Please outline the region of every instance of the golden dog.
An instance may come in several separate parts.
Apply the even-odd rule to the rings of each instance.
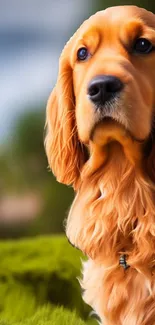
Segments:
[[[47,107],[47,125],[46,148],[49,164],[58,181],[73,186],[77,193],[66,222],[66,233],[69,241],[88,256],[88,261],[84,263],[81,284],[84,290],[84,299],[94,309],[101,319],[101,324],[108,325],[155,325],[155,148],[154,144],[155,140],[154,114],[155,104],[155,19],[154,14],[134,6],[112,7],[104,11],[98,12],[86,21],[82,25],[66,45],[60,58],[59,73],[57,83],[49,99]]]

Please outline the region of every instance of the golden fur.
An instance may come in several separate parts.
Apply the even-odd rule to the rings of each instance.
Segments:
[[[66,45],[60,58],[59,73],[57,83],[49,99],[47,107],[47,125],[46,148],[49,164],[58,181],[74,187],[76,195],[66,223],[66,233],[71,243],[81,249],[88,257],[88,261],[84,264],[81,285],[84,290],[84,300],[93,307],[101,319],[101,324],[108,325],[155,325],[155,185],[155,152],[153,128],[155,101],[155,52],[145,55],[136,55],[127,50],[136,38],[145,37],[155,46],[155,19],[154,14],[134,6],[114,7],[100,12],[87,19]],[[113,75],[118,77],[125,85],[119,97],[111,103],[110,111],[107,108],[106,119],[102,120],[87,96],[87,85],[96,75]],[[83,46],[88,47],[92,57],[83,62],[77,61],[77,50]],[[126,271],[119,264],[119,259],[122,254],[126,255],[129,267]],[[148,142],[152,135],[150,150],[146,150]]]

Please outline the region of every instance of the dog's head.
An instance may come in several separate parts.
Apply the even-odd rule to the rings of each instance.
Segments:
[[[123,7],[114,7],[97,13],[84,22],[79,29],[65,46],[60,58],[59,73],[56,85],[49,99],[47,109],[47,125],[46,148],[49,164],[57,178],[60,182],[72,185],[77,188],[82,168],[87,160],[89,155],[94,154],[93,166],[94,170],[100,166],[102,162],[101,153],[104,146],[108,143],[115,140],[121,143],[124,147],[128,146],[132,152],[132,147],[140,147],[145,154],[150,157],[147,164],[150,169],[149,174],[153,175],[153,127],[155,100],[155,19],[152,13],[134,6],[125,6]]]

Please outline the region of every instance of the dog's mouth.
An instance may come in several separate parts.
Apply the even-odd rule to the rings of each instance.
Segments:
[[[115,135],[114,130],[116,131],[117,129],[117,133],[124,131],[124,136],[131,137],[132,140],[137,142],[138,143],[142,144],[146,142],[146,139],[139,139],[134,136],[126,127],[124,124],[118,121],[112,117],[104,117],[104,118],[95,124],[91,132],[90,139],[93,142],[96,136],[96,132],[98,129],[103,130],[103,138],[106,137],[107,131],[108,129],[109,139],[110,142],[110,132],[112,136],[111,139],[111,140],[115,140]]]
[[[91,133],[90,141],[88,147],[88,160],[90,164],[86,165],[90,167],[84,172],[88,175],[93,173],[101,167],[105,166],[108,161],[115,156],[116,152],[118,152],[122,155],[125,156],[130,163],[140,170],[142,168],[143,170],[145,158],[148,158],[152,149],[155,133],[155,127],[152,127],[150,134],[147,139],[139,139],[133,136],[129,130],[125,128],[126,127],[114,119],[110,117],[106,117],[97,124],[96,124]]]
[[[139,139],[134,136],[124,125],[113,118],[111,117],[105,117],[100,122],[96,124],[92,131],[90,141],[91,139],[92,147],[97,148],[101,148],[100,151],[104,150],[104,152],[108,150],[109,146],[112,143],[117,143],[122,146],[123,149],[125,154],[133,164],[142,161],[144,157],[148,157],[152,149],[153,141],[153,139],[155,135],[155,128],[152,128],[150,134],[147,138],[143,139]],[[94,149],[97,150],[99,149]]]
[[[155,125],[153,128],[153,125],[150,134],[147,138],[143,138],[145,139],[135,137],[135,136],[129,129],[128,130],[124,124],[118,121],[112,117],[104,117],[104,118],[95,124],[91,132],[90,136],[90,140],[93,141],[94,141],[95,133],[98,128],[103,128],[103,134],[104,136],[104,131],[109,128],[112,132],[112,136],[111,140],[115,140],[115,135],[113,131],[112,131],[114,126],[115,130],[117,127],[117,132],[119,132],[119,130],[124,130],[124,136],[126,133],[126,136],[131,138],[132,140],[133,141],[144,145],[145,150],[149,152],[150,151],[152,147],[152,143],[153,139],[155,136]],[[105,131],[105,135],[106,137],[106,133]]]

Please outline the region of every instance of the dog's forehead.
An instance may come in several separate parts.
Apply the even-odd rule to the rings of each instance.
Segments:
[[[144,23],[150,27],[151,27],[155,28],[155,15],[151,12],[139,7],[135,6],[116,6],[114,7],[110,7],[104,10],[98,12],[92,16],[86,21],[84,23],[81,27],[81,31],[84,32],[87,28],[89,24],[93,26],[100,27],[105,26],[103,25],[114,26],[120,26],[126,22],[133,19],[141,19]]]
[[[142,21],[143,21],[145,25],[154,29],[155,29],[155,15],[151,12],[139,7],[135,6],[126,5],[124,6],[120,6],[110,7],[104,10],[100,11],[96,13],[86,20],[83,23],[67,43],[64,49],[72,48],[73,43],[76,41],[83,38],[87,33],[97,30],[97,31],[100,30],[104,31],[106,29],[108,35],[110,33],[110,29],[112,30],[112,34],[113,34],[122,28],[122,26],[126,24],[129,21],[137,19],[137,20]],[[63,50],[62,55],[64,52]]]

